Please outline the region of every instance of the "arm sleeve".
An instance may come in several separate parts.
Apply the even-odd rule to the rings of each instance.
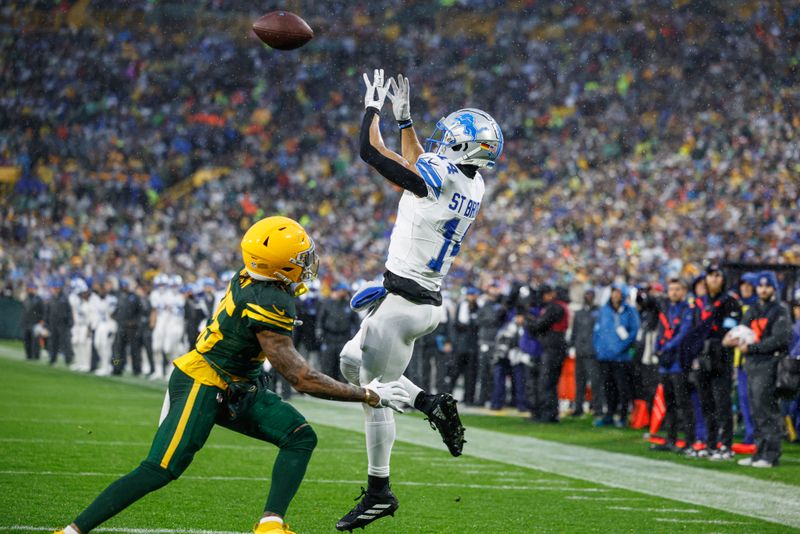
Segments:
[[[360,156],[362,160],[377,170],[384,178],[419,197],[426,197],[428,193],[427,185],[422,178],[399,163],[383,155],[369,141],[369,131],[372,119],[377,112],[374,108],[367,108],[361,125],[360,138]]]

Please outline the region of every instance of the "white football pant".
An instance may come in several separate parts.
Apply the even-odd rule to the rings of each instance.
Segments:
[[[117,321],[109,320],[99,322],[95,331],[94,338],[94,342],[98,355],[99,363],[96,373],[100,375],[109,375],[111,372],[111,360],[113,348],[113,344],[117,329]]]
[[[71,336],[74,355],[74,359],[71,368],[76,371],[87,372],[91,369],[91,354],[92,340],[90,330],[88,324],[75,324],[71,330]]]
[[[347,380],[356,385],[365,385],[375,378],[383,382],[400,380],[409,392],[412,402],[421,389],[402,376],[411,359],[415,340],[433,331],[437,326],[442,315],[437,306],[415,304],[397,295],[389,293],[377,309],[362,321],[359,331],[344,347],[340,355],[340,367]],[[396,433],[393,410],[386,408],[377,409],[364,404],[365,418],[365,429],[368,459],[368,475],[388,478],[391,452]]]

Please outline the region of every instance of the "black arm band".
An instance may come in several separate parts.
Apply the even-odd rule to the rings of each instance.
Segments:
[[[397,120],[399,129],[402,130],[410,127],[413,126],[413,122],[410,118],[406,120],[402,121],[398,121]]]
[[[369,139],[369,130],[373,118],[378,112],[373,108],[367,108],[362,122],[360,134],[360,156],[362,160],[377,170],[384,178],[419,197],[426,197],[428,193],[427,186],[421,177],[401,164],[385,156],[372,146]]]

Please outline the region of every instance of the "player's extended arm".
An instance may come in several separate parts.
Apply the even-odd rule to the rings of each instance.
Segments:
[[[262,330],[256,334],[261,347],[272,365],[297,391],[324,399],[357,402],[364,402],[373,407],[389,407],[401,411],[394,403],[399,402],[409,402],[408,394],[399,382],[381,383],[373,380],[366,388],[340,382],[310,367],[307,361],[295,348],[291,337],[279,334],[266,330]]]
[[[362,160],[374,168],[389,181],[404,189],[409,191],[420,197],[426,197],[428,193],[427,187],[423,179],[417,170],[398,154],[388,149],[383,142],[379,127],[379,114],[389,89],[389,84],[384,84],[383,69],[375,69],[373,81],[365,74],[363,76],[366,87],[365,98],[365,112],[360,131],[360,155]]]
[[[360,139],[360,155],[362,160],[374,168],[386,179],[402,188],[411,192],[420,197],[425,197],[428,193],[427,187],[423,179],[416,169],[400,156],[386,147],[379,130],[379,114],[374,108],[368,108],[365,113],[361,128]]]
[[[398,74],[396,78],[389,79],[390,88],[387,97],[391,100],[394,115],[401,132],[401,153],[407,162],[416,162],[424,150],[415,132],[410,114],[410,88],[409,79],[401,74]]]
[[[401,130],[401,151],[404,158],[408,161],[415,161],[415,163],[424,150],[415,132],[413,125],[411,125]]]

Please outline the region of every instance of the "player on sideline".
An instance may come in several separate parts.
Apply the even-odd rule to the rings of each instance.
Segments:
[[[376,378],[387,381],[400,381],[407,389],[414,406],[427,415],[429,421],[440,433],[452,455],[457,456],[463,451],[464,433],[453,397],[448,394],[429,395],[402,376],[411,358],[415,340],[434,330],[441,316],[437,308],[442,302],[441,290],[442,281],[459,251],[464,237],[477,215],[484,192],[484,183],[478,168],[493,167],[503,148],[502,132],[492,117],[478,109],[461,109],[440,120],[424,151],[417,138],[410,116],[408,79],[400,75],[384,84],[383,69],[376,69],[372,83],[366,73],[365,113],[360,132],[360,157],[392,183],[404,189],[390,241],[383,286],[355,337],[343,347],[340,360],[343,375],[353,384],[367,383]],[[389,487],[390,456],[395,436],[394,416],[388,411],[365,407],[365,429],[368,460],[368,487],[359,503],[335,525],[338,530],[352,530],[394,513],[399,503]],[[402,156],[385,147],[379,129],[379,114],[388,93],[400,131]]]
[[[144,496],[178,478],[203,446],[215,424],[280,447],[272,472],[272,479],[264,513],[254,533],[289,532],[283,517],[303,478],[317,439],[314,431],[299,412],[267,388],[261,373],[264,358],[299,391],[325,399],[362,402],[379,410],[409,400],[406,390],[397,382],[385,384],[376,380],[363,387],[341,383],[311,368],[294,347],[291,334],[295,323],[295,297],[316,275],[318,263],[314,242],[297,222],[285,217],[268,217],[254,224],[244,236],[241,246],[245,266],[231,278],[224,297],[204,331],[198,337],[194,349],[175,361],[156,434],[147,458],[133,471],[109,485],[73,523],[55,534],[87,533]]]

